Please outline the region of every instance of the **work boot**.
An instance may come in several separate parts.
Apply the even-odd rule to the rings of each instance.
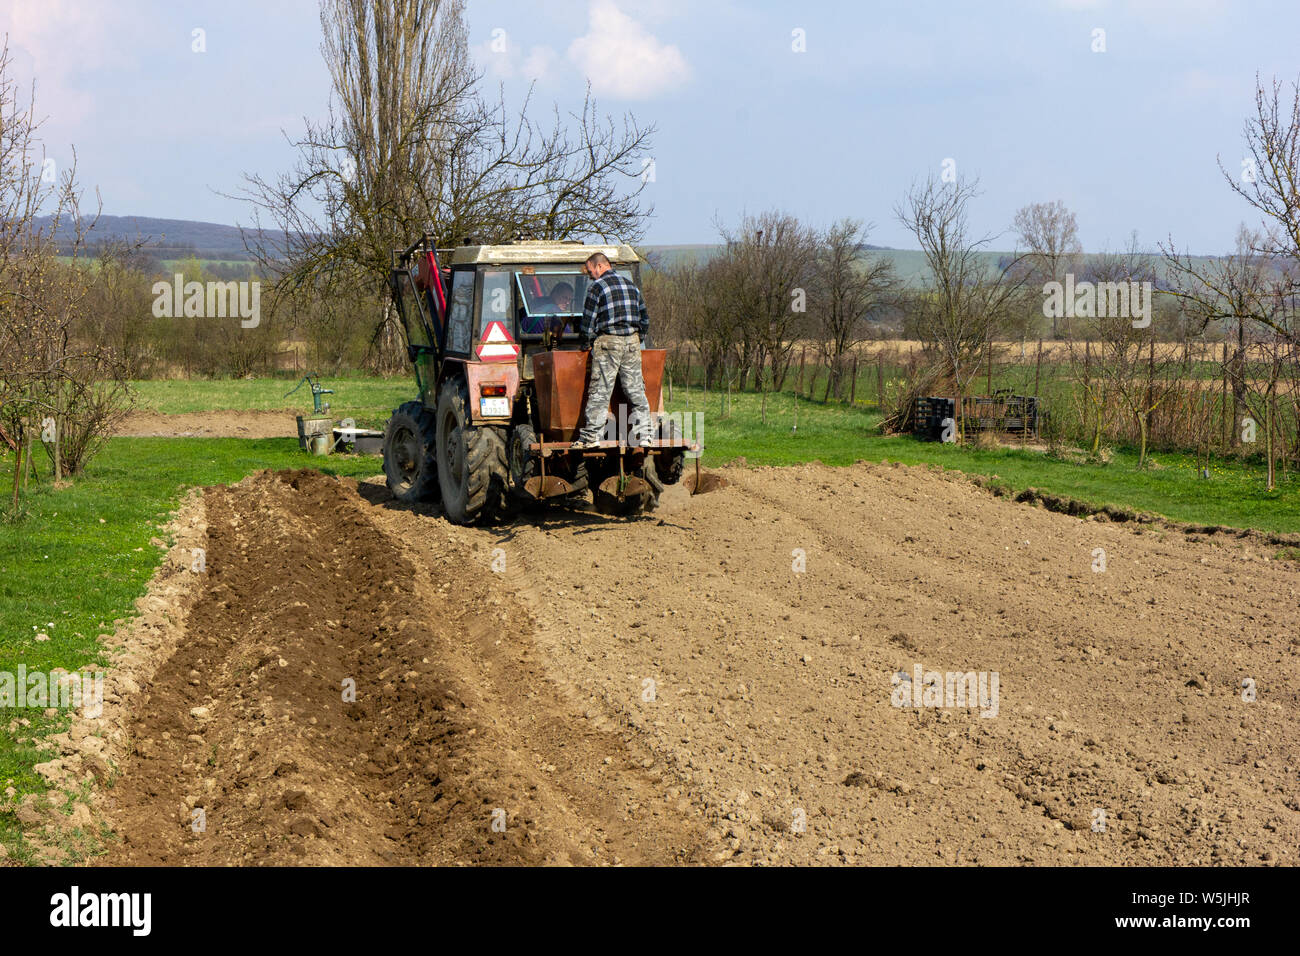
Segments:
[[[570,445],[570,450],[580,450],[595,449],[599,447],[598,440],[585,439],[579,435]]]

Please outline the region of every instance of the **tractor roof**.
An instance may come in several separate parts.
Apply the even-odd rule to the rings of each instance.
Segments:
[[[613,263],[630,264],[641,261],[634,250],[626,244],[587,244],[575,241],[537,240],[519,240],[514,242],[500,245],[470,245],[458,247],[451,251],[450,263],[454,265],[477,264],[580,264],[595,252],[604,253]]]

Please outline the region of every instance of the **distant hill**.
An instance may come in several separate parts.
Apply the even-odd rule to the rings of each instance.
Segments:
[[[652,263],[665,267],[670,267],[684,261],[706,260],[721,249],[720,244],[651,245],[638,247],[645,251]],[[914,286],[920,285],[926,273],[926,261],[921,250],[905,250],[874,246],[867,246],[869,251],[892,261],[897,274],[905,285]],[[990,251],[982,254],[991,266],[996,267],[999,261],[1011,253]]]
[[[104,216],[99,218],[89,236],[92,243],[99,239],[145,240],[147,250],[158,260],[172,260],[193,256],[201,260],[236,262],[252,261],[245,249],[239,227],[207,222],[134,216]],[[656,265],[670,266],[682,261],[706,260],[721,249],[718,243],[694,244],[647,244],[640,247]],[[898,275],[907,286],[919,286],[926,275],[925,259],[921,251],[868,246],[872,252],[892,260]],[[994,268],[1012,253],[1003,251],[989,251],[982,254]],[[66,223],[61,227],[59,238],[65,240],[71,238],[72,228]],[[1159,255],[1153,256],[1158,274],[1164,275],[1163,261]]]
[[[143,240],[146,246],[158,259],[174,259],[193,255],[197,258],[209,260],[246,261],[252,259],[245,249],[239,227],[206,222],[134,216],[115,216],[101,215],[88,232],[87,237],[91,245],[100,240],[121,239],[133,242]],[[63,222],[55,237],[61,242],[70,241],[73,235],[73,223]],[[48,225],[51,218],[43,217],[38,223]]]
[[[869,246],[871,253],[892,260],[897,275],[905,286],[916,287],[923,285],[928,275],[928,268],[924,254],[919,250],[895,249],[883,247]],[[664,267],[669,267],[683,261],[706,260],[722,248],[719,244],[652,245],[640,246],[652,263]],[[991,269],[996,269],[1012,257],[1013,252],[989,250],[979,254]],[[1168,270],[1163,256],[1157,253],[1141,256],[1155,268],[1158,278],[1164,278]],[[1094,254],[1085,254],[1083,267],[1077,270],[1077,278],[1081,280],[1086,277],[1090,261],[1094,259]],[[1203,266],[1216,257],[1196,256],[1192,259],[1199,265]]]

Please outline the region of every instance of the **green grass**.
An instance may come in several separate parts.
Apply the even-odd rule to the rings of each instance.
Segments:
[[[1178,521],[1256,528],[1276,532],[1300,532],[1300,483],[1288,479],[1273,494],[1263,491],[1262,465],[1232,461],[1215,463],[1210,481],[1199,479],[1193,456],[1157,452],[1153,469],[1137,469],[1135,454],[1120,449],[1106,465],[1072,463],[1012,448],[984,450],[917,441],[909,437],[883,437],[877,431],[879,416],[864,405],[875,396],[874,367],[860,368],[857,407],[797,399],[791,391],[768,397],[767,424],[762,423],[759,394],[732,392],[729,416],[721,413],[721,394],[694,386],[689,391],[677,386],[669,410],[697,410],[705,411],[706,464],[744,456],[751,464],[791,464],[817,459],[831,465],[847,465],[858,459],[900,461],[907,464],[936,464],[977,475],[996,477],[999,483],[1018,491],[1028,487],[1104,505],[1154,512]],[[311,409],[306,387],[287,400],[284,395],[295,383],[294,379],[264,378],[259,379],[135,382],[143,406],[165,413],[196,412],[216,409],[251,410]],[[414,396],[414,378],[399,376],[387,379],[352,375],[325,379],[325,386],[337,389],[329,398],[334,418],[354,417],[363,427],[382,427],[392,408]],[[797,402],[799,428],[792,433]]]
[[[379,471],[377,458],[353,456],[313,459],[300,452],[295,439],[264,440],[116,438],[71,486],[55,491],[47,479],[24,499],[29,515],[17,522],[0,521],[0,671],[14,673],[20,661],[31,672],[105,664],[97,635],[113,631],[113,620],[128,616],[164,553],[152,544],[187,487],[232,482],[262,468],[315,467],[329,474],[363,476]],[[51,756],[13,738],[40,736],[58,729],[64,721],[30,709],[0,711],[0,791],[12,786],[19,794],[44,791],[44,782],[31,768]],[[14,842],[17,827],[11,816],[0,811],[0,842]],[[15,718],[32,722],[15,736],[7,729]],[[12,474],[12,458],[0,458],[0,473]],[[49,634],[49,641],[36,641],[39,633]]]
[[[256,272],[257,264],[249,260],[211,259],[206,258],[198,260],[201,267],[205,272],[215,266],[227,266],[250,267]],[[184,272],[194,261],[193,256],[183,258],[173,258],[159,260],[164,273]]]
[[[141,408],[169,414],[218,410],[257,410],[274,411],[291,410],[308,415],[312,409],[310,386],[304,385],[290,396],[285,396],[300,382],[300,377],[246,379],[132,381]],[[320,380],[324,387],[334,389],[334,394],[323,396],[330,405],[330,415],[337,420],[352,417],[360,427],[381,428],[393,409],[416,396],[414,376],[386,378],[351,376],[327,377]]]
[[[1156,513],[1180,522],[1221,525],[1284,533],[1300,532],[1300,479],[1288,474],[1273,493],[1264,491],[1263,464],[1215,461],[1209,480],[1199,479],[1194,456],[1166,453],[1152,454],[1153,466],[1138,469],[1136,453],[1119,449],[1106,465],[1057,460],[1041,452],[1011,448],[982,449],[919,441],[909,436],[884,437],[878,433],[879,414],[864,409],[797,399],[791,393],[768,397],[767,422],[762,421],[760,396],[733,393],[730,415],[720,414],[720,394],[691,389],[689,408],[684,391],[677,389],[669,411],[703,411],[704,465],[719,464],[742,456],[750,465],[790,465],[817,459],[828,465],[846,465],[858,460],[899,462],[910,465],[937,465],[995,479],[998,484],[1016,491],[1031,487],[1088,502]],[[798,429],[792,430],[797,408]]]

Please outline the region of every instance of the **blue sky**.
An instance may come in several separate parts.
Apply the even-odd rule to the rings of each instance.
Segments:
[[[978,174],[985,192],[971,212],[978,231],[1007,234],[994,247],[1010,248],[1009,222],[1019,205],[1061,199],[1078,214],[1082,242],[1090,250],[1123,245],[1134,229],[1147,247],[1168,236],[1196,253],[1228,251],[1238,222],[1252,215],[1220,179],[1215,156],[1240,169],[1243,123],[1252,107],[1255,75],[1300,78],[1300,4],[1268,0],[1030,0],[843,2],[731,2],[727,0],[470,0],[469,19],[474,55],[489,87],[501,83],[514,103],[534,79],[538,106],[576,107],[589,79],[602,109],[657,124],[649,242],[713,242],[713,220],[777,207],[820,225],[847,214],[875,223],[872,242],[913,248],[892,212],[912,181],[952,159],[960,175]],[[294,155],[284,140],[324,113],[330,92],[320,56],[316,5],[308,0],[202,3],[76,0],[7,0],[0,15],[20,79],[35,79],[48,153],[62,164],[75,144],[83,185],[101,190],[106,214],[247,222],[247,208],[220,194],[238,191],[244,170],[270,174],[289,166]],[[205,30],[206,53],[192,52],[193,29]],[[1103,29],[1105,52],[1092,51]]]

